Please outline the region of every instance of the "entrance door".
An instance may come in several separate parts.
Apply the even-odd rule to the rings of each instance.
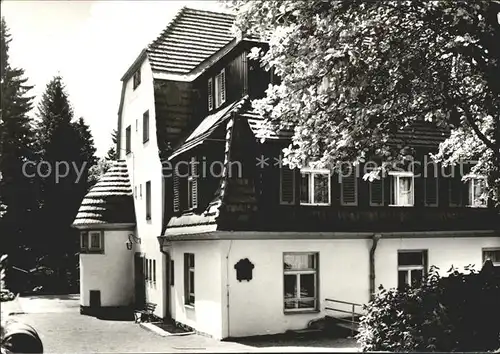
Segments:
[[[145,283],[144,268],[144,257],[141,256],[140,253],[136,253],[134,257],[135,273],[135,303],[137,310],[143,307],[145,303],[146,299]]]

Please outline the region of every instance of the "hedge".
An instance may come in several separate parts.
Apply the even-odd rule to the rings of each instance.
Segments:
[[[361,319],[360,331],[357,337],[363,351],[389,351],[408,352],[412,351],[431,352],[438,351],[442,352],[497,351],[500,347],[500,269],[488,261],[479,273],[471,267],[466,267],[464,274],[453,268],[449,270],[447,277],[440,277],[438,267],[432,267],[422,286],[403,290],[381,288],[374,298],[365,308],[366,315]]]

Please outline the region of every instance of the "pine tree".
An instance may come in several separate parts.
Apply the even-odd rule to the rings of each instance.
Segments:
[[[0,149],[0,215],[0,231],[2,246],[5,253],[10,253],[11,262],[20,265],[18,262],[25,257],[20,256],[23,249],[31,244],[29,238],[33,238],[34,216],[38,210],[35,178],[27,177],[23,171],[23,165],[28,161],[36,161],[37,157],[33,150],[34,134],[28,114],[32,107],[32,98],[28,94],[32,87],[26,84],[27,80],[24,76],[24,70],[12,67],[9,61],[9,45],[12,39],[4,17],[1,21],[1,51],[0,55],[1,71],[1,88]]]
[[[117,143],[117,129],[114,129],[111,135],[112,137],[113,146],[109,148],[108,152],[107,153],[106,159],[112,161],[117,159],[116,147]]]
[[[74,114],[61,77],[56,75],[48,84],[38,107],[37,146],[46,168],[41,170],[41,214],[40,227],[45,237],[42,243],[38,245],[41,253],[48,255],[45,265],[54,270],[60,275],[59,284],[68,273],[76,272],[76,265],[74,256],[78,251],[78,234],[71,226],[82,200],[89,188],[88,179],[88,171],[96,162],[94,142],[89,128],[82,118],[73,121]],[[59,177],[55,175],[59,165]]]

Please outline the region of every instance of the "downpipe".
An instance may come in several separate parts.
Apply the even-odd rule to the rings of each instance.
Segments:
[[[375,271],[375,254],[378,243],[378,242],[382,236],[381,234],[374,234],[372,237],[372,246],[370,250],[369,259],[369,268],[370,266],[369,273],[370,280],[369,285],[369,290],[370,294],[369,298],[371,302],[374,298],[375,290],[375,280],[376,276]]]
[[[229,256],[232,246],[233,240],[230,240],[230,244],[226,255],[226,291],[227,311],[227,338],[230,338],[230,307],[229,278]]]

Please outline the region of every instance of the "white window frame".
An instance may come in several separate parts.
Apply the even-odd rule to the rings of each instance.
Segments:
[[[415,177],[413,172],[409,171],[389,171],[389,175],[391,179],[391,203],[394,195],[395,202],[393,205],[392,203],[388,206],[395,207],[414,207],[415,203]],[[406,205],[401,205],[399,202],[399,177],[411,177],[412,180],[411,185],[411,196],[412,204]],[[394,194],[397,187],[398,193]]]
[[[483,265],[486,260],[486,252],[499,252],[500,254],[500,247],[492,247],[488,248],[484,248],[482,249],[482,253]],[[496,261],[492,261],[493,265],[496,267],[500,267],[500,258],[499,256],[499,260],[495,262]]]
[[[428,254],[427,250],[417,249],[415,250],[398,250],[398,257],[400,253],[417,253],[417,252],[422,254],[422,265],[399,265],[399,263],[398,262],[397,268],[398,282],[397,286],[399,287],[399,272],[402,271],[406,271],[407,273],[407,278],[409,282],[408,286],[411,286],[412,282],[411,275],[411,271],[414,270],[422,270],[423,276],[424,278],[427,274],[427,268],[426,263],[428,263],[426,259],[427,256],[428,258]]]
[[[89,230],[87,231],[82,231],[80,234],[80,249],[81,253],[87,253],[104,254],[104,236],[103,231],[99,230]],[[92,246],[92,236],[98,235],[99,245],[97,246]],[[84,239],[87,242],[85,247],[83,243]]]
[[[465,206],[472,208],[486,208],[487,206],[487,199],[485,204],[475,205],[471,205],[471,201],[475,200],[473,193],[475,189],[474,188],[474,183],[479,180],[482,180],[486,187],[487,181],[487,180],[485,176],[475,175],[468,175],[466,176],[470,179],[467,182],[468,192],[468,196],[467,205]]]
[[[222,69],[215,77],[215,109],[219,108],[220,106],[226,102],[226,93],[227,89],[226,86],[225,73],[225,69]]]
[[[319,286],[318,282],[319,278],[319,252],[284,252],[283,255],[283,260],[282,262],[284,266],[284,262],[285,256],[290,255],[301,255],[314,256],[314,269],[294,270],[288,270],[283,268],[283,283],[286,275],[295,275],[297,279],[297,289],[300,289],[300,280],[302,274],[314,274],[314,290],[315,297],[313,298],[308,297],[302,298],[299,290],[297,297],[291,298],[285,298],[285,292],[283,292],[283,307],[285,313],[289,313],[307,311],[315,311],[318,309],[319,301]],[[298,304],[301,299],[306,300],[314,300],[314,306],[309,308],[299,308]],[[285,300],[297,300],[297,308],[285,308]],[[283,284],[283,291],[285,290],[284,282]]]
[[[291,169],[287,166],[281,166],[280,169],[280,204],[285,205],[291,205],[295,204],[296,196],[296,171],[295,169]],[[292,200],[291,202],[285,201],[283,199],[283,171],[284,169],[288,169],[292,174]]]
[[[195,293],[196,285],[194,290],[191,289],[190,280],[192,276],[194,285],[195,283],[195,257],[194,253],[184,253],[185,261],[185,282],[184,287],[185,299],[184,303],[188,306],[195,306],[196,297]],[[190,265],[190,259],[191,255],[193,258],[193,266]],[[192,303],[190,299],[191,295],[194,299]],[[186,262],[186,254],[187,256],[187,265]]]
[[[329,169],[324,169],[302,168],[300,171],[302,179],[302,174],[310,174],[309,181],[309,189],[308,202],[304,202],[300,199],[300,205],[311,206],[331,206],[331,173]],[[313,203],[314,193],[314,176],[318,174],[324,175],[328,175],[328,203]]]

